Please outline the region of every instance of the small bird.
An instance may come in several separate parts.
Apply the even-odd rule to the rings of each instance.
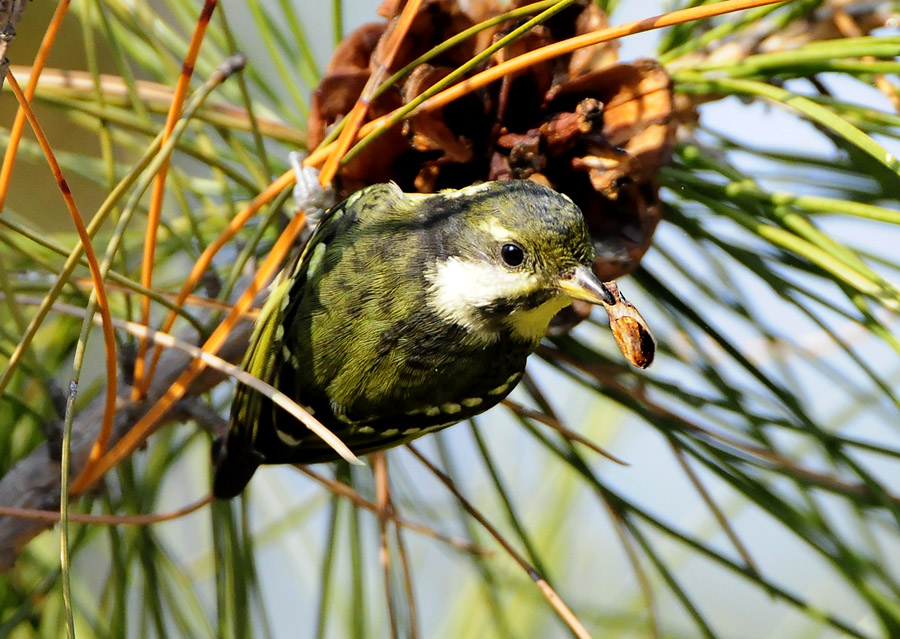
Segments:
[[[394,183],[374,185],[354,193],[324,214],[299,259],[280,274],[261,312],[243,363],[244,369],[294,399],[359,456],[398,445],[489,410],[507,396],[524,373],[527,357],[536,349],[555,313],[575,300],[614,305],[617,299],[592,271],[593,247],[582,212],[569,198],[530,180],[507,180],[425,195],[403,193]],[[238,383],[232,407],[229,433],[214,445],[214,496],[225,499],[239,495],[260,464],[333,462],[340,456],[303,424],[256,391]]]

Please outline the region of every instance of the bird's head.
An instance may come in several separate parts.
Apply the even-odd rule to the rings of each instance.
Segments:
[[[491,182],[438,195],[432,205],[447,213],[439,214],[441,231],[437,236],[441,245],[433,252],[437,257],[425,273],[429,284],[427,302],[447,320],[463,326],[486,340],[495,339],[499,328],[507,327],[519,339],[536,343],[543,336],[552,317],[575,299],[596,303],[613,304],[616,300],[591,270],[594,252],[586,224],[580,209],[567,197],[527,179]]]

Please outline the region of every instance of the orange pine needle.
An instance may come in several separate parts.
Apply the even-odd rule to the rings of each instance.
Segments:
[[[163,146],[169,139],[180,116],[202,43],[213,12],[217,5],[217,0],[206,0],[195,28],[182,68],[167,117],[161,142]],[[157,234],[161,212],[169,163],[168,158],[161,166],[156,176],[149,208],[141,269],[141,284],[146,288],[151,288]],[[140,339],[134,367],[134,383],[132,391],[132,399],[137,400],[147,391],[150,376],[144,376],[144,366],[148,343],[146,339]],[[147,296],[141,296],[141,322],[148,326],[151,299]]]
[[[344,127],[320,173],[320,182],[325,186],[330,185],[337,172],[341,160],[356,138],[363,119],[368,111],[372,97],[376,89],[382,82],[395,57],[402,39],[406,34],[423,0],[410,0],[404,8],[393,28],[384,34],[386,55],[384,60],[379,62],[377,69],[370,75],[360,96],[353,108],[346,117],[347,123]]]
[[[209,495],[183,507],[169,512],[134,515],[97,515],[78,513],[70,513],[67,518],[70,522],[74,522],[98,525],[147,525],[174,520],[195,512],[212,501],[212,495]],[[58,522],[60,518],[60,512],[56,511],[4,507],[0,506],[0,516],[50,522]]]
[[[679,10],[588,33],[542,47],[510,59],[455,85],[425,101],[414,113],[435,110],[471,92],[506,76],[515,74],[539,62],[570,53],[581,48],[656,29],[668,27],[687,22],[706,19],[716,16],[771,4],[776,4],[792,0],[725,0],[718,3]]]
[[[726,0],[715,4],[688,8],[588,33],[536,49],[498,64],[438,93],[425,101],[405,116],[408,117],[440,109],[449,103],[508,75],[514,74],[540,62],[572,52],[577,49],[652,30],[762,6],[787,2],[792,0]],[[386,129],[397,123],[402,108],[371,121],[360,128],[356,139],[361,139],[378,129]],[[317,166],[333,155],[338,140],[313,151],[306,159],[306,165]]]
[[[293,170],[289,170],[273,182],[246,207],[234,217],[214,241],[207,246],[195,262],[174,302],[176,306],[182,306],[188,299],[193,290],[219,250],[226,245],[252,216],[284,190],[292,185],[295,178]],[[176,312],[170,311],[162,325],[159,331],[169,333],[177,317]],[[147,375],[148,379],[152,379],[161,354],[157,348],[154,353]]]
[[[186,392],[189,385],[206,366],[202,361],[194,360],[154,405],[125,435],[117,444],[104,455],[86,466],[73,483],[71,491],[75,495],[86,490],[123,459],[130,455],[151,433],[157,422]],[[252,303],[257,293],[274,274],[306,222],[305,214],[300,213],[293,218],[275,244],[270,253],[261,265],[253,282],[237,301],[232,311],[213,332],[201,348],[211,353],[216,353],[232,329]]]
[[[107,380],[104,415],[100,431],[90,454],[91,459],[98,458],[104,451],[112,430],[116,406],[117,384],[117,365],[116,350],[111,313],[99,263],[81,215],[46,136],[27,100],[12,73],[7,73],[7,80],[19,103],[21,111],[25,114],[44,153],[64,199],[83,247],[97,296],[97,306],[101,315],[106,357],[106,370]]]
[[[70,3],[70,0],[62,0],[58,5],[50,22],[47,27],[39,49],[35,57],[27,85],[24,93],[26,102],[31,103],[38,85],[38,81],[57,35]],[[0,171],[0,214],[3,211],[20,140],[23,132],[26,118],[25,113],[21,107],[16,114],[9,136],[9,140]]]

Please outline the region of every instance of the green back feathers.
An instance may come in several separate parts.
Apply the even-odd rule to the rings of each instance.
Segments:
[[[299,259],[279,277],[260,316],[243,368],[296,400],[359,454],[397,444],[486,410],[510,393],[554,313],[570,301],[555,286],[561,274],[591,261],[592,250],[582,215],[569,199],[527,180],[493,183],[431,195],[406,195],[394,184],[375,185],[357,192],[325,214]],[[305,427],[255,391],[239,384],[236,390],[228,439],[218,452],[215,493],[223,498],[237,493],[260,463],[311,463],[334,459],[337,455]]]

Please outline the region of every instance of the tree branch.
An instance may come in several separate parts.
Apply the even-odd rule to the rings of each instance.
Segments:
[[[58,509],[60,502],[60,465],[58,457],[51,456],[51,447],[45,442],[13,466],[0,480],[0,506],[46,510]],[[166,391],[191,362],[191,357],[179,350],[167,349],[162,354],[156,374],[145,398],[135,402],[128,399],[131,389],[125,384],[118,401],[117,414],[109,445],[114,445]],[[85,466],[101,425],[105,397],[100,393],[75,416],[71,445],[71,476],[77,476]],[[52,523],[8,517],[0,517],[0,574],[10,569],[25,544],[49,527]],[[250,322],[242,322],[234,330],[217,354],[230,362],[239,362],[247,346],[252,326]],[[208,391],[225,378],[220,372],[207,368],[194,380],[184,397],[194,397]],[[178,420],[182,415],[177,403],[158,424],[157,428],[169,422]]]
[[[9,45],[15,37],[16,33],[16,27],[21,18],[24,13],[27,0],[0,0],[0,89],[2,89],[3,83],[7,74],[10,62],[6,55]]]

